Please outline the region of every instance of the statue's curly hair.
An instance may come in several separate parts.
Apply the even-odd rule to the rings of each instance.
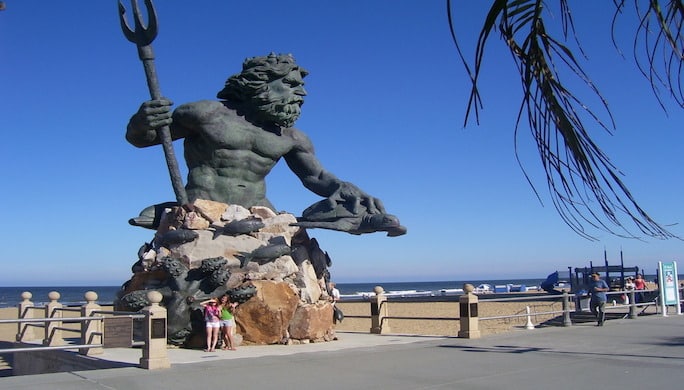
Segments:
[[[266,91],[269,82],[284,77],[294,70],[298,70],[303,79],[309,72],[295,63],[295,60],[291,54],[279,54],[271,53],[267,56],[263,56],[247,58],[243,63],[243,68],[241,72],[232,76],[226,81],[225,86],[216,96],[220,99],[238,103],[242,103],[250,100],[254,97]]]

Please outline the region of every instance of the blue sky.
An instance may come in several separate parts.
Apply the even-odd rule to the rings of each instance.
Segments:
[[[343,180],[350,181],[383,200],[388,212],[397,215],[408,229],[406,236],[390,238],[381,233],[359,236],[321,230],[309,232],[333,258],[332,276],[340,282],[494,279],[543,277],[557,269],[603,262],[604,248],[612,265],[618,262],[621,248],[627,265],[637,265],[652,273],[659,261],[680,260],[684,245],[681,240],[627,240],[596,231],[597,243],[579,237],[564,224],[549,201],[538,158],[523,127],[520,156],[543,197],[540,205],[516,162],[513,147],[513,128],[521,95],[512,60],[499,42],[492,41],[488,48],[481,87],[485,105],[479,125],[462,126],[470,84],[449,37],[444,1],[282,2],[166,1],[156,1],[160,32],[153,44],[162,92],[177,104],[215,97],[227,77],[239,71],[245,57],[290,52],[311,74],[305,79],[308,95],[297,127],[309,135],[324,166]],[[128,225],[127,220],[148,205],[174,199],[161,148],[136,149],[123,139],[128,119],[148,97],[143,71],[134,45],[123,39],[115,1],[6,1],[6,10],[0,13],[0,115],[4,138],[0,146],[0,160],[3,170],[0,285],[119,284],[127,280],[139,246],[150,239],[153,232]],[[657,220],[683,237],[684,207],[682,203],[682,109],[668,101],[668,115],[657,105],[648,84],[631,63],[632,24],[624,22],[617,36],[627,60],[610,45],[610,2],[592,4],[593,17],[578,1],[574,10],[578,32],[589,60],[586,69],[604,94],[616,118],[617,130],[613,137],[597,129],[591,134],[625,175],[624,180],[638,201]],[[307,191],[281,160],[267,180],[269,197],[278,209],[298,214],[319,198]],[[458,32],[467,56],[472,54],[487,2],[457,1]],[[176,154],[182,156],[182,142],[175,142]]]

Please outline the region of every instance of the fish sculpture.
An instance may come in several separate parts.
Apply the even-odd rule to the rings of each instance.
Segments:
[[[283,243],[269,244],[257,248],[251,252],[245,252],[241,253],[241,268],[251,261],[257,262],[258,264],[262,265],[285,255],[289,255],[291,252],[291,248],[289,245]]]
[[[246,234],[257,231],[264,227],[265,225],[260,219],[256,218],[249,218],[245,219],[239,220],[234,220],[222,226],[215,224],[210,225],[210,227],[214,228],[214,240],[220,235],[235,235]]]
[[[199,235],[196,231],[185,229],[178,229],[174,230],[171,230],[161,235],[162,236],[155,241],[160,246],[168,248],[175,245],[180,245],[186,243],[191,242],[197,239]]]

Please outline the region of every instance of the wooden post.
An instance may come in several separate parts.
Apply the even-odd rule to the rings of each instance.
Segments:
[[[103,322],[99,320],[94,320],[92,321],[85,321],[81,323],[81,344],[103,344]],[[93,312],[96,311],[101,310],[101,306],[96,303],[98,296],[94,291],[87,291],[84,296],[86,303],[81,308],[81,317],[93,317]],[[83,348],[79,349],[79,353],[83,355],[95,355],[104,353],[102,346],[98,348]]]
[[[480,338],[481,334],[479,330],[478,305],[479,299],[473,292],[474,288],[473,284],[464,284],[463,289],[466,294],[459,296],[459,303],[460,311],[459,315],[460,319],[460,329],[458,333],[458,337],[465,338]]]
[[[45,322],[45,335],[43,341],[43,345],[48,346],[57,346],[64,345],[64,341],[62,337],[62,331],[58,328],[62,326],[62,321]],[[58,302],[61,296],[59,292],[55,291],[51,291],[48,295],[49,302],[45,307],[45,318],[62,318],[63,316],[61,309],[64,306]]]
[[[167,352],[167,310],[159,305],[163,298],[160,292],[155,291],[151,291],[146,294],[150,305],[141,310],[146,316],[144,320],[143,332],[145,339],[145,345],[143,348],[143,355],[140,360],[140,367],[147,369],[155,369],[170,368],[170,363]]]
[[[22,301],[18,305],[18,319],[34,318],[34,313],[32,308],[34,307],[34,303],[29,300],[32,298],[32,293],[27,291],[21,294]],[[18,323],[17,328],[16,341],[19,342],[35,340],[36,336],[33,327],[27,323]]]
[[[370,298],[371,318],[371,327],[370,332],[374,334],[386,334],[391,332],[390,325],[384,320],[388,315],[387,299],[384,294],[384,290],[381,286],[377,286],[373,289],[376,295]]]

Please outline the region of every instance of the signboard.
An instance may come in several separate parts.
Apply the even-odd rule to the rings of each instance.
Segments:
[[[679,303],[678,279],[676,262],[659,262],[658,275],[659,288],[661,292],[661,302],[664,306],[671,305],[676,305],[677,309],[677,313],[681,313]],[[663,311],[665,316],[666,311],[665,308]]]
[[[128,348],[132,346],[133,332],[133,319],[129,317],[104,317],[103,347],[108,348]]]

